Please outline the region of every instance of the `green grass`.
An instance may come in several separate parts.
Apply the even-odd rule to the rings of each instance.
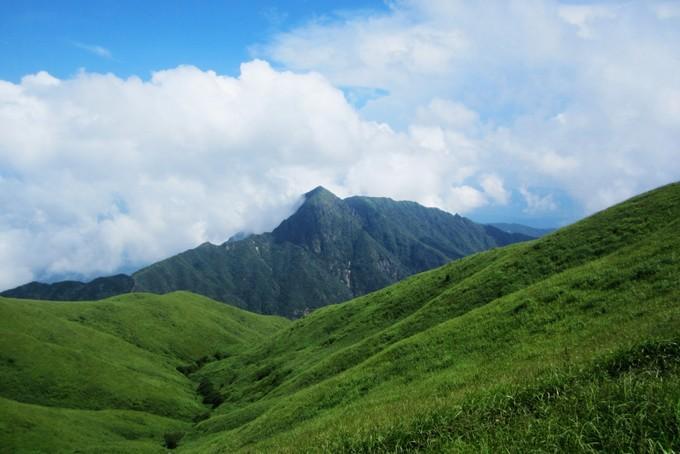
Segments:
[[[678,446],[679,431],[680,373],[680,348],[677,340],[641,344],[598,361],[586,369],[577,370],[551,369],[528,385],[500,386],[462,398],[457,405],[443,405],[423,413],[420,417],[401,420],[387,427],[355,427],[351,430],[330,430],[309,449],[333,452],[415,452],[455,451],[460,452],[628,452],[667,452]]]
[[[183,368],[196,368],[199,363],[236,354],[258,343],[290,322],[282,318],[256,315],[186,292],[177,292],[169,295],[129,294],[95,302],[48,302],[0,298],[0,396],[4,398],[0,420],[4,426],[20,434],[27,426],[46,431],[43,422],[51,417],[86,420],[96,414],[122,428],[129,421],[148,419],[153,422],[150,429],[163,426],[158,417],[171,418],[184,425],[210,411],[197,391],[197,384],[179,371]],[[8,414],[25,414],[22,419]],[[30,449],[42,449],[29,443]]]
[[[141,306],[123,296],[127,317],[117,316],[115,309],[84,310],[100,303],[32,303],[19,311],[17,301],[1,300],[2,319],[1,394],[8,399],[48,407],[71,407],[75,413],[102,408],[104,412],[133,410],[150,418],[172,417],[177,427],[150,421],[129,440],[136,447],[159,447],[167,430],[185,432],[176,449],[180,452],[572,452],[666,452],[680,449],[680,185],[673,184],[642,195],[540,239],[476,254],[343,304],[325,307],[293,323],[253,315],[252,323],[221,324],[222,316],[230,320],[239,312],[220,313],[211,301],[183,293],[175,296],[190,302],[176,310],[157,304]],[[197,383],[225,400],[209,414],[196,391]],[[120,366],[124,357],[128,366],[97,375],[99,368]],[[37,343],[29,348],[14,346],[34,337]],[[97,444],[103,435],[93,435],[91,443]],[[185,367],[186,376],[177,372],[176,366]],[[80,382],[72,369],[82,370]],[[5,341],[5,331],[16,338]]]
[[[184,432],[190,428],[190,423],[128,410],[79,410],[41,406],[22,403],[0,397],[0,439],[2,443],[0,452],[15,453],[28,451],[37,452],[87,452],[96,453],[115,452],[138,453],[153,452],[167,452],[163,447],[163,433]]]
[[[639,342],[673,336],[680,326],[678,306],[680,245],[680,186],[674,185],[644,195],[536,241],[477,254],[344,304],[321,309],[244,354],[207,365],[198,374],[216,383],[227,400],[210,419],[199,423],[183,444],[187,450],[227,452],[240,449],[270,451],[322,446],[328,434],[348,425],[348,432],[368,433],[379,438],[388,428],[417,421],[441,407],[454,407],[469,396],[499,386],[513,386],[541,376],[546,370],[584,367],[607,351],[630,347]]]

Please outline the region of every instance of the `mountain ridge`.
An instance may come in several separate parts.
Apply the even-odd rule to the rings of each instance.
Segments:
[[[520,233],[525,235],[532,236],[538,238],[548,234],[556,230],[556,228],[538,228],[516,223],[506,223],[499,222],[495,223],[486,223],[489,225],[510,233]]]
[[[205,243],[142,268],[129,276],[123,275],[96,279],[87,283],[70,282],[49,284],[31,283],[0,293],[8,297],[62,300],[84,300],[99,299],[129,292],[148,292],[162,294],[178,290],[188,290],[245,309],[264,314],[276,314],[296,318],[316,308],[346,300],[379,289],[415,273],[430,269],[472,253],[533,238],[521,234],[511,233],[433,208],[428,208],[413,202],[374,197],[356,196],[341,199],[321,185],[304,194],[303,204],[269,233],[244,235],[237,239],[232,238],[220,244]]]

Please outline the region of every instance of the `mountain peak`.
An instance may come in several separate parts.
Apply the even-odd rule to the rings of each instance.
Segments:
[[[306,201],[321,200],[334,200],[339,198],[334,194],[322,186],[317,186],[317,187],[308,192],[304,194]]]
[[[357,222],[350,209],[344,201],[323,187],[319,186],[304,194],[305,200],[295,213],[281,223],[272,233],[277,241],[287,241],[301,245],[315,244],[314,250],[320,250],[322,243],[329,243],[331,238],[349,238],[349,232]]]
[[[293,216],[295,216],[301,213],[309,210],[316,211],[321,210],[325,211],[330,210],[334,211],[340,209],[346,208],[343,199],[338,197],[330,191],[322,186],[317,186],[317,187],[305,193],[304,194],[304,201]]]

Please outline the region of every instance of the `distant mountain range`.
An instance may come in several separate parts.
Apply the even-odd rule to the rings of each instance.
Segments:
[[[525,235],[536,238],[542,237],[556,230],[553,228],[536,228],[520,224],[514,223],[490,223],[490,225],[506,232],[511,233],[517,233]]]
[[[340,199],[321,186],[305,194],[305,200],[298,210],[270,233],[237,236],[220,245],[207,243],[146,267],[132,274],[98,278],[88,283],[67,281],[50,284],[34,282],[0,293],[7,297],[58,300],[94,300],[130,292],[148,292],[162,294],[178,290],[188,290],[245,309],[259,313],[298,317],[313,309],[353,298],[384,287],[415,273],[440,266],[450,261],[473,253],[530,239],[545,233],[525,226],[500,224],[501,227],[479,224],[463,217],[411,202],[359,196]]]

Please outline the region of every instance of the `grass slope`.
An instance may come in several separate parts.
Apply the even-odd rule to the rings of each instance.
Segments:
[[[156,451],[167,431],[184,432],[178,452],[464,452],[591,451],[662,452],[680,449],[680,234],[680,184],[673,184],[634,198],[537,240],[479,253],[407,279],[392,286],[342,304],[324,307],[295,322],[252,315],[191,294],[125,296],[95,303],[58,303],[0,300],[0,436],[11,451],[44,450],[52,438],[56,450],[105,448],[114,451]],[[210,413],[196,391],[198,387],[225,400]]]
[[[674,184],[640,196],[536,241],[477,254],[344,304],[320,309],[246,353],[209,364],[196,374],[213,382],[226,399],[209,420],[200,422],[183,444],[185,450],[200,452],[229,452],[240,449],[268,451],[275,450],[402,450],[409,446],[426,449],[428,445],[474,451],[492,449],[514,439],[513,430],[530,430],[535,448],[552,439],[556,448],[603,449],[612,440],[627,433],[625,423],[608,431],[598,419],[611,416],[611,410],[595,408],[605,395],[622,408],[621,420],[636,417],[626,406],[644,406],[647,398],[660,397],[659,415],[677,414],[678,382],[674,365],[669,379],[660,383],[654,370],[634,371],[614,377],[603,374],[592,364],[606,361],[612,351],[634,356],[642,344],[663,345],[676,340],[680,325],[680,185]],[[567,400],[549,401],[544,413],[559,420],[582,417],[576,396],[591,396],[591,407],[581,432],[562,439],[555,428],[539,418],[527,429],[528,417],[514,416],[487,437],[472,424],[455,430],[456,415],[462,411],[484,418],[508,406],[502,397],[538,393],[551,376],[571,393]],[[648,448],[679,449],[676,418],[667,433],[643,432],[622,438],[622,449],[637,450],[644,442]],[[628,400],[627,386],[640,387],[643,397]],[[639,421],[651,427],[658,422],[653,411]],[[419,421],[442,420],[425,431]],[[519,452],[531,445],[517,442],[513,445]],[[482,411],[473,402],[485,402]]]
[[[14,453],[30,451],[35,452],[69,452],[92,453],[122,452],[129,453],[167,452],[163,447],[163,434],[186,430],[191,425],[183,421],[151,415],[147,413],[127,410],[80,410],[50,407],[22,403],[0,397],[0,438],[2,445],[0,452]]]
[[[4,442],[7,434],[15,434],[16,446],[38,450],[45,439],[34,435],[42,432],[57,434],[62,431],[89,447],[91,439],[99,439],[96,434],[109,434],[102,441],[108,440],[116,434],[130,434],[131,439],[152,432],[158,440],[161,427],[186,426],[187,422],[208,411],[196,389],[198,385],[178,371],[178,367],[187,367],[196,362],[233,355],[257,343],[290,322],[282,318],[256,315],[186,292],[177,292],[169,295],[129,294],[95,302],[48,302],[0,298],[0,395],[3,399],[0,408],[0,433]],[[92,426],[101,420],[102,430],[80,435],[80,426]],[[43,422],[53,418],[60,422],[48,429]],[[64,421],[80,421],[71,427]]]

